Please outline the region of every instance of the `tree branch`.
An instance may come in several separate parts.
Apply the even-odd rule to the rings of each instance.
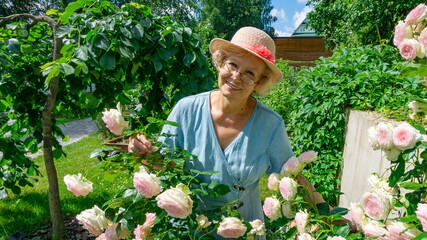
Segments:
[[[47,23],[53,28],[57,23],[55,20],[50,17],[46,16],[35,16],[31,14],[25,13],[21,13],[23,14],[15,14],[8,16],[4,17],[0,17],[0,25],[9,20],[13,20],[17,18],[28,18],[33,20],[32,25],[33,25],[38,22],[43,22]]]

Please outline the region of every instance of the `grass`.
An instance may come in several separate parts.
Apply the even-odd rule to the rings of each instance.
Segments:
[[[105,140],[100,139],[100,134],[93,134],[63,148],[67,155],[55,161],[58,176],[60,197],[61,201],[62,211],[64,216],[73,216],[85,209],[91,208],[95,205],[100,206],[118,192],[132,184],[132,177],[126,174],[123,174],[112,182],[105,181],[102,173],[95,178],[97,179],[90,179],[101,170],[89,169],[97,164],[99,160],[95,158],[89,158],[90,153],[95,149],[100,147]],[[20,196],[12,194],[5,199],[0,201],[0,240],[4,240],[17,231],[21,231],[27,233],[32,233],[51,222],[48,198],[48,184],[46,172],[44,165],[43,157],[39,156],[33,160],[39,165],[43,177],[38,177],[39,181],[35,183],[33,188],[29,187],[23,188]],[[94,191],[85,197],[75,197],[72,193],[68,191],[62,179],[66,174],[76,174],[81,173],[94,183],[93,187]],[[261,196],[262,200],[271,195],[270,191],[267,187],[267,174],[260,181]]]
[[[113,183],[103,180],[102,174],[97,176],[98,179],[90,179],[90,177],[96,174],[98,170],[87,171],[100,161],[95,158],[92,159],[88,157],[94,149],[99,148],[104,140],[99,139],[99,134],[95,134],[82,139],[82,140],[64,147],[67,157],[62,157],[55,161],[58,176],[60,197],[62,209],[64,216],[70,216],[75,215],[88,208],[92,208],[95,204],[100,206],[116,193],[122,189],[121,185],[131,179],[128,175],[122,176]],[[39,181],[35,183],[33,188],[29,187],[23,188],[20,197],[12,194],[5,199],[0,201],[0,240],[4,240],[18,230],[27,233],[32,233],[41,227],[50,223],[50,218],[48,198],[48,184],[46,172],[44,165],[43,157],[39,156],[33,160],[39,165],[43,177],[39,177]],[[66,174],[76,174],[78,173],[87,174],[87,176],[94,184],[94,191],[85,197],[75,197],[72,193],[68,191],[62,179]]]

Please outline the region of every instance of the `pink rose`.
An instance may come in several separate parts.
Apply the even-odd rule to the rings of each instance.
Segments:
[[[389,234],[390,239],[395,240],[408,240],[412,239],[421,234],[421,230],[420,232],[415,226],[405,223],[396,221],[389,220],[386,222],[386,226]]]
[[[391,195],[381,190],[373,190],[369,192],[366,192],[362,197],[361,204],[366,214],[370,217],[375,220],[384,220],[388,215],[391,209],[392,203],[392,199]]]
[[[68,175],[64,176],[64,181],[67,187],[67,190],[71,191],[76,197],[81,196],[79,195],[86,196],[88,193],[93,191],[93,186],[92,188],[93,183],[84,178],[81,173],[78,173],[78,175]]]
[[[106,125],[106,126],[110,131],[116,135],[121,135],[123,129],[129,127],[129,122],[125,121],[120,111],[116,109],[112,109],[108,110],[104,110],[102,119]]]
[[[377,136],[378,142],[381,148],[388,149],[392,148],[394,146],[393,143],[393,137],[392,139],[393,133],[393,127],[392,125],[388,123],[381,122],[376,126]]]
[[[421,32],[418,38],[418,41],[422,47],[423,47],[426,52],[427,50],[426,51],[427,47],[427,28],[424,28]],[[427,54],[425,51],[424,54]]]
[[[314,161],[317,160],[317,152],[311,151],[308,151],[304,152],[300,155],[298,159],[300,160],[298,161],[305,163],[309,163]]]
[[[280,181],[279,185],[279,189],[281,194],[285,200],[289,201],[294,199],[296,195],[297,191],[297,184],[295,180],[291,178],[287,177],[283,177]]]
[[[100,209],[95,205],[92,209],[88,209],[83,211],[75,217],[82,225],[83,223],[83,227],[91,233],[95,235],[100,235],[111,223],[112,222],[105,217],[105,212]]]
[[[167,212],[169,216],[184,219],[192,213],[193,202],[188,195],[190,192],[188,188],[184,185],[180,183],[175,188],[171,188],[165,191],[156,197],[158,207],[163,209]]]
[[[296,225],[299,233],[305,233],[307,224],[308,224],[308,219],[309,215],[306,211],[302,211],[300,210],[297,214],[296,212],[295,219]]]
[[[280,205],[280,201],[275,197],[267,197],[264,202],[263,209],[264,214],[271,220],[273,221],[281,217]]]
[[[136,172],[134,175],[133,183],[135,188],[137,189],[140,194],[147,198],[150,198],[159,194],[161,190],[160,181],[157,177],[156,175],[148,173],[145,169],[146,168],[140,167],[140,172]]]
[[[274,173],[270,175],[268,179],[268,188],[273,191],[277,191],[279,188],[280,174]]]
[[[417,7],[410,11],[410,12],[405,19],[405,21],[408,25],[409,24],[417,23],[425,19],[427,15],[427,11],[426,6],[425,4],[419,4]]]
[[[379,240],[388,240],[388,232],[386,228],[385,230],[385,225],[382,223],[381,222],[369,219],[366,223],[362,226],[363,232],[365,235],[365,237],[378,239]]]
[[[122,239],[126,238],[126,237],[129,233],[129,231],[124,228],[122,224],[120,230],[120,234],[118,237],[116,229],[118,225],[118,223],[114,223],[108,227],[104,234],[105,234],[105,238],[108,240],[113,240]]]
[[[247,229],[247,228],[240,219],[239,219],[235,217],[227,217],[222,220],[219,224],[219,226],[217,230],[218,235],[219,235],[225,238],[236,238],[240,237],[244,235]]]
[[[304,165],[294,156],[293,156],[283,165],[280,173],[282,176],[286,176],[287,177],[296,175],[303,169]]]
[[[208,218],[204,215],[200,215],[196,217],[196,222],[197,222],[199,227],[204,228],[205,228],[211,225],[212,221],[211,223]]]
[[[353,231],[361,231],[363,226],[367,220],[363,208],[357,203],[352,203],[354,202],[350,203],[350,207],[348,213],[342,217],[346,219],[350,222],[350,226]]]
[[[292,204],[290,203],[286,203],[282,205],[282,213],[285,217],[290,219],[295,217],[294,211],[292,209]]]
[[[135,238],[140,239],[146,239],[149,235],[154,225],[154,221],[156,217],[156,214],[154,213],[146,213],[146,219],[143,225],[139,225],[135,228],[134,232]]]
[[[416,58],[417,57],[421,58],[424,57],[424,52],[423,54],[422,49],[420,44],[417,40],[413,39],[404,39],[399,46],[399,50],[402,57],[408,60],[412,60]]]
[[[405,22],[401,21],[399,21],[395,28],[395,33],[393,41],[393,44],[397,47],[399,47],[400,43],[405,39],[411,39],[412,37],[412,29],[410,25],[409,24],[405,24]]]
[[[418,203],[417,211],[415,212],[417,217],[420,221],[422,225],[423,229],[423,230],[427,232],[427,204]]]
[[[414,128],[409,124],[405,122],[396,127],[393,132],[393,137],[394,145],[398,148],[402,150],[404,150],[409,149],[414,147],[417,141],[421,139],[421,134]]]

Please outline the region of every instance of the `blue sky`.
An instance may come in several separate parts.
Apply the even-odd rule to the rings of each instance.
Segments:
[[[307,13],[313,9],[310,7],[306,6],[307,0],[272,0],[272,4],[274,8],[271,12],[271,15],[276,16],[278,19],[273,25],[276,31],[276,36],[290,36],[293,32],[305,18]]]

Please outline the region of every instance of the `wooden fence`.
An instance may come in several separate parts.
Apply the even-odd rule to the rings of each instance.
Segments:
[[[276,42],[276,58],[281,58],[285,60],[288,60],[290,65],[295,67],[308,66],[314,66],[314,61],[318,59],[322,56],[327,57],[331,56],[332,52],[326,50],[324,40],[320,37],[277,37],[272,39]]]

